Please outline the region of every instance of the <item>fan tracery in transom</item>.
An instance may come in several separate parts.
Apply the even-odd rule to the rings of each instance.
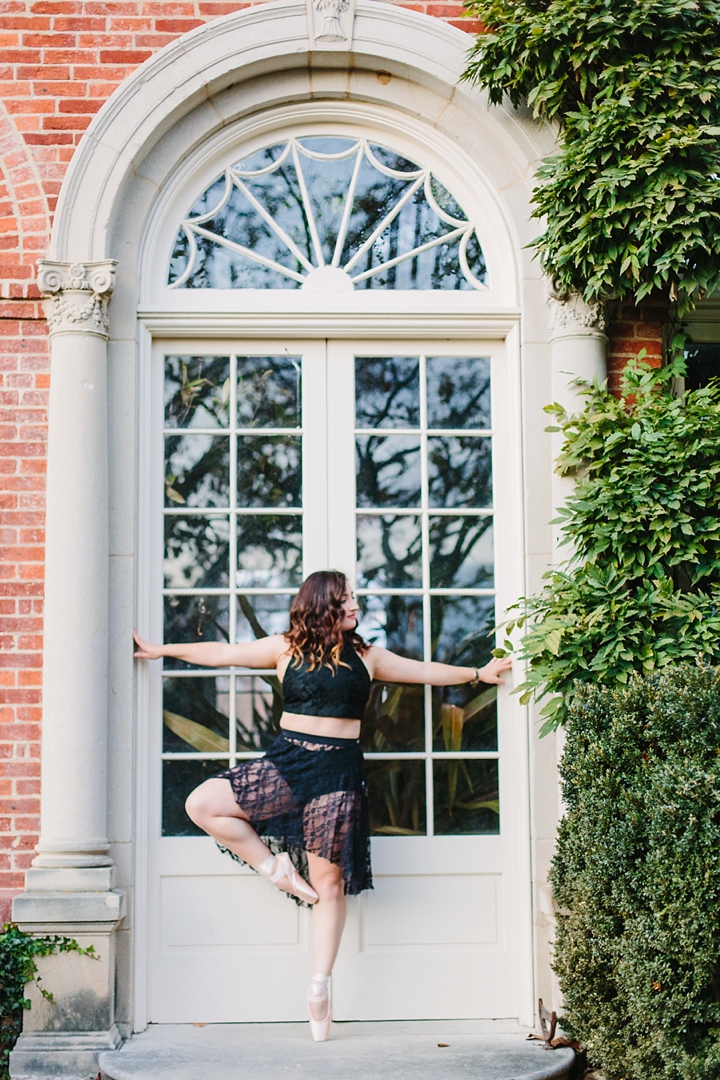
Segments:
[[[171,288],[245,288],[350,291],[356,288],[465,290],[486,288],[486,264],[473,222],[433,173],[393,151],[364,139],[329,136],[296,138],[262,149],[225,170],[204,192],[181,223],[171,258],[168,282]]]

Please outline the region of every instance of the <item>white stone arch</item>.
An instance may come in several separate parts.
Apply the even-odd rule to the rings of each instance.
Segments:
[[[155,307],[152,250],[174,198],[203,170],[199,162],[248,133],[305,116],[319,122],[375,122],[419,145],[424,138],[427,151],[483,209],[494,286],[487,294],[460,295],[461,314],[485,320],[510,338],[522,361],[526,390],[543,405],[550,398],[549,327],[540,271],[527,247],[539,228],[530,220],[532,180],[537,162],[554,148],[554,134],[508,106],[489,107],[485,96],[461,81],[470,38],[446,23],[378,0],[357,0],[351,48],[314,50],[305,3],[281,0],[219,18],[171,43],[135,71],[106,102],[86,132],[66,176],[58,203],[50,255],[39,275],[53,332],[48,479],[42,837],[25,894],[16,902],[15,917],[29,928],[54,922],[107,935],[107,986],[87,1028],[115,1039],[111,940],[121,941],[122,895],[113,887],[111,862],[117,865],[115,884],[142,897],[142,883],[133,877],[134,816],[144,797],[144,778],[133,757],[133,669],[129,645],[134,609],[142,624],[145,581],[137,579],[136,521],[147,483],[137,464],[136,437],[144,404],[138,381],[138,307]],[[542,415],[529,422],[533,475],[530,518],[543,526],[528,547],[538,568],[547,562],[550,459]],[[119,1020],[132,1023],[130,947],[120,947]],[[27,1053],[54,1054],[26,1028]],[[197,290],[193,302],[214,306],[209,290]],[[133,927],[143,921],[142,900],[134,905]],[[67,996],[86,990],[81,973]],[[136,1025],[143,1008],[135,1002]]]

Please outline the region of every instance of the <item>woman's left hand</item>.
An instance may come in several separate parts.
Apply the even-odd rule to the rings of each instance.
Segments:
[[[482,668],[478,669],[478,674],[480,681],[490,684],[504,685],[505,680],[499,677],[499,673],[509,670],[512,665],[512,657],[505,657],[503,658],[494,658],[486,665]]]

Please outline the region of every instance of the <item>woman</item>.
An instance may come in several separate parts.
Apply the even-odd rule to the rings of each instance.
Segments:
[[[275,668],[284,689],[284,711],[280,721],[281,733],[264,757],[242,763],[204,782],[189,795],[185,807],[190,818],[233,856],[252,867],[280,889],[313,906],[313,974],[308,994],[311,1032],[315,1041],[326,1041],[330,1027],[329,977],[336,957],[345,920],[345,895],[371,888],[369,820],[363,757],[359,744],[360,727],[372,680],[442,686],[482,682],[502,685],[499,673],[510,668],[510,659],[495,659],[481,669],[415,661],[365,643],[357,633],[358,607],[343,573],[321,570],[308,576],[292,603],[289,632],[240,645],[217,643],[150,645],[135,633],[138,660],[167,656],[205,667]]]

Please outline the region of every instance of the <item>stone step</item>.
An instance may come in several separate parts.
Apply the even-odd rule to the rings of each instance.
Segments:
[[[566,1080],[575,1054],[568,1048],[547,1051],[540,1043],[527,1040],[527,1030],[510,1021],[415,1021],[411,1022],[334,1023],[329,1042],[317,1044],[311,1040],[307,1024],[154,1025],[127,1041],[120,1050],[103,1053],[99,1059],[103,1080],[286,1080],[291,1076],[303,1080],[439,1080]]]

